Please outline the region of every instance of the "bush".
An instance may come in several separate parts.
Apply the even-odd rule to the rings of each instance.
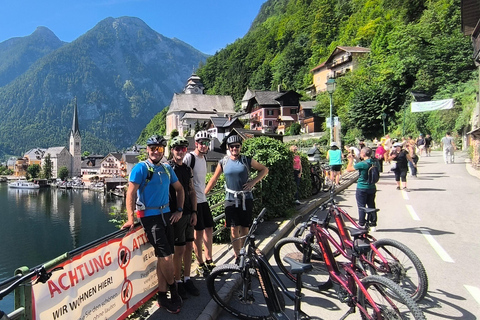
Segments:
[[[271,218],[282,217],[287,217],[294,213],[293,204],[296,187],[293,176],[293,155],[282,142],[272,138],[266,137],[259,137],[244,140],[242,152],[246,155],[252,157],[269,168],[269,174],[258,184],[262,187],[255,190],[261,194],[254,192],[254,196],[261,201],[255,201],[254,213],[259,213],[263,206],[267,208],[267,216]]]

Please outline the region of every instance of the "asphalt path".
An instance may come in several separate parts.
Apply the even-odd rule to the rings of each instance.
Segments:
[[[383,173],[378,186],[376,205],[380,208],[377,231],[373,234],[377,239],[388,238],[398,240],[413,250],[421,260],[427,272],[429,283],[428,294],[420,305],[427,319],[476,319],[480,314],[480,248],[478,236],[480,232],[480,220],[478,216],[480,201],[480,178],[468,174],[464,154],[458,154],[454,164],[444,164],[441,152],[433,152],[431,157],[421,157],[418,166],[418,178],[407,177],[409,192],[396,190],[393,173],[387,172]],[[305,297],[302,302],[302,308],[307,314],[325,319],[339,319],[349,308],[339,301],[334,290],[330,290],[320,294],[304,290]],[[355,193],[356,183],[335,197],[339,205],[353,216],[357,217],[356,210]],[[287,315],[293,319],[293,303],[287,300]],[[223,311],[217,319],[236,319]],[[359,312],[348,317],[348,319],[360,319]],[[284,277],[285,282],[293,291],[293,284]],[[270,263],[275,266],[275,261],[271,257]],[[384,169],[390,169],[387,164]]]

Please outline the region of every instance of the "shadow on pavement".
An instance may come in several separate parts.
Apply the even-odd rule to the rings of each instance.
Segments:
[[[452,319],[473,320],[478,318],[469,311],[459,307],[455,304],[440,298],[443,297],[447,297],[450,299],[461,300],[465,300],[465,298],[457,295],[453,295],[445,291],[441,290],[435,291],[430,291],[427,295],[422,301],[418,303],[425,315],[428,319],[428,315],[439,317],[445,319]]]
[[[417,228],[408,228],[390,229],[378,228],[377,230],[380,232],[394,232],[399,233],[397,232],[408,233],[413,233],[420,234],[423,232],[421,231],[426,231],[432,235],[439,235],[454,234],[454,233],[449,231],[437,230],[427,227],[421,227]]]

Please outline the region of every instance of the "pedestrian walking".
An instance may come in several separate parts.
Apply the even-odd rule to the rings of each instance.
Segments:
[[[389,156],[389,161],[395,161],[395,163],[391,165],[394,166],[393,171],[395,175],[395,179],[397,186],[396,190],[402,190],[402,181],[403,183],[403,190],[408,192],[407,183],[408,162],[413,162],[413,161],[409,154],[406,150],[402,148],[402,143],[396,142],[393,146],[394,150],[392,150]]]
[[[329,162],[329,165],[331,169],[330,172],[330,180],[338,186],[341,174],[342,166],[343,155],[336,142],[332,142],[330,146],[331,146],[330,150],[328,150],[327,155],[326,157]]]
[[[195,136],[195,151],[185,154],[184,163],[193,170],[193,182],[197,200],[197,222],[194,228],[195,232],[194,249],[198,264],[197,274],[206,277],[215,266],[213,262],[213,231],[214,223],[212,214],[205,193],[205,189],[207,169],[207,165],[205,157],[208,153],[212,137],[207,131],[198,131]],[[205,249],[205,261],[203,258],[203,249]]]
[[[425,149],[425,139],[423,135],[424,134],[420,134],[418,138],[417,137],[416,145],[418,149],[419,156],[422,156],[422,154]]]
[[[454,152],[456,148],[453,137],[451,137],[450,132],[446,132],[446,136],[441,139],[441,144],[443,151],[444,160],[445,164],[452,163],[454,163]]]
[[[383,172],[383,164],[385,156],[386,151],[380,142],[378,142],[377,145],[377,147],[375,151],[375,158],[377,159],[379,166],[379,171],[382,172]]]
[[[301,158],[299,154],[297,153],[298,149],[296,145],[292,145],[290,148],[290,151],[294,152],[293,159],[294,179],[296,184],[295,203],[296,205],[301,204],[299,200],[299,199],[300,193],[299,195],[301,177],[302,173],[302,169]]]
[[[431,156],[431,149],[433,142],[433,140],[429,134],[427,134],[425,138],[425,146],[426,156]]]
[[[224,205],[225,209],[226,227],[229,227],[231,232],[231,238],[236,261],[238,261],[240,251],[246,239],[243,237],[248,234],[252,222],[253,200],[252,188],[268,174],[268,168],[254,159],[241,154],[242,138],[237,135],[233,135],[227,138],[227,144],[230,154],[220,160],[212,177],[206,186],[205,193],[210,192],[215,185],[220,175],[224,172],[225,178],[225,186],[226,192]],[[249,173],[251,168],[258,171],[257,176],[253,179],[249,179]]]
[[[158,304],[171,313],[179,313],[181,306],[182,300],[178,293],[177,287],[174,277],[174,265],[173,261],[174,243],[172,223],[178,222],[182,216],[184,200],[184,192],[182,186],[170,165],[161,163],[167,143],[163,136],[153,135],[147,141],[147,147],[148,159],[134,166],[130,175],[126,198],[126,203],[128,220],[121,228],[132,228],[134,224],[134,214],[135,210],[150,243],[153,247],[157,258],[158,298]],[[177,208],[169,208],[169,185],[175,189]],[[170,299],[166,296],[170,290]]]
[[[385,137],[383,145],[385,150],[386,150],[385,157],[385,161],[386,163],[390,163],[389,157],[390,151],[391,153],[392,144],[393,144],[391,139],[388,133]]]
[[[172,158],[168,163],[173,169],[183,188],[185,196],[182,218],[173,224],[174,232],[174,254],[175,280],[177,283],[178,292],[182,299],[187,299],[187,293],[194,296],[199,296],[200,292],[196,287],[190,277],[191,271],[194,236],[194,227],[197,221],[197,206],[196,195],[193,184],[193,176],[191,168],[182,162],[186,153],[189,143],[184,137],[176,136],[171,141],[170,145]],[[175,194],[173,187],[170,187],[170,208],[178,208],[176,197],[171,195]],[[182,264],[183,266],[183,282],[182,279]]]
[[[360,226],[364,226],[366,224],[365,215],[366,217],[365,211],[361,208],[375,208],[376,187],[375,183],[370,183],[368,175],[370,167],[378,165],[376,160],[372,159],[373,152],[371,148],[365,147],[360,150],[360,157],[361,161],[355,164],[353,155],[351,154],[347,155],[348,162],[346,170],[349,172],[358,170],[359,174],[357,182],[356,196],[359,218],[358,222]],[[376,231],[377,221],[377,216],[376,212],[373,212],[370,217],[370,231]]]
[[[409,170],[410,168],[410,173],[412,177],[417,177],[417,164],[419,160],[419,158],[417,154],[416,153],[416,146],[409,143],[406,144],[406,149],[408,152],[412,160],[408,162]]]

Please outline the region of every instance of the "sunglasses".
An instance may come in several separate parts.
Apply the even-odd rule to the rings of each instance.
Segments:
[[[151,146],[149,147],[152,152],[156,152],[157,151],[161,153],[162,152],[164,152],[164,146]]]
[[[199,144],[203,146],[209,146],[210,145],[210,141],[198,141]]]
[[[187,151],[187,147],[185,146],[175,146],[173,149],[178,152],[185,152]]]
[[[241,147],[241,144],[237,144],[233,145],[229,145],[229,147],[230,149],[237,148],[237,149]]]

